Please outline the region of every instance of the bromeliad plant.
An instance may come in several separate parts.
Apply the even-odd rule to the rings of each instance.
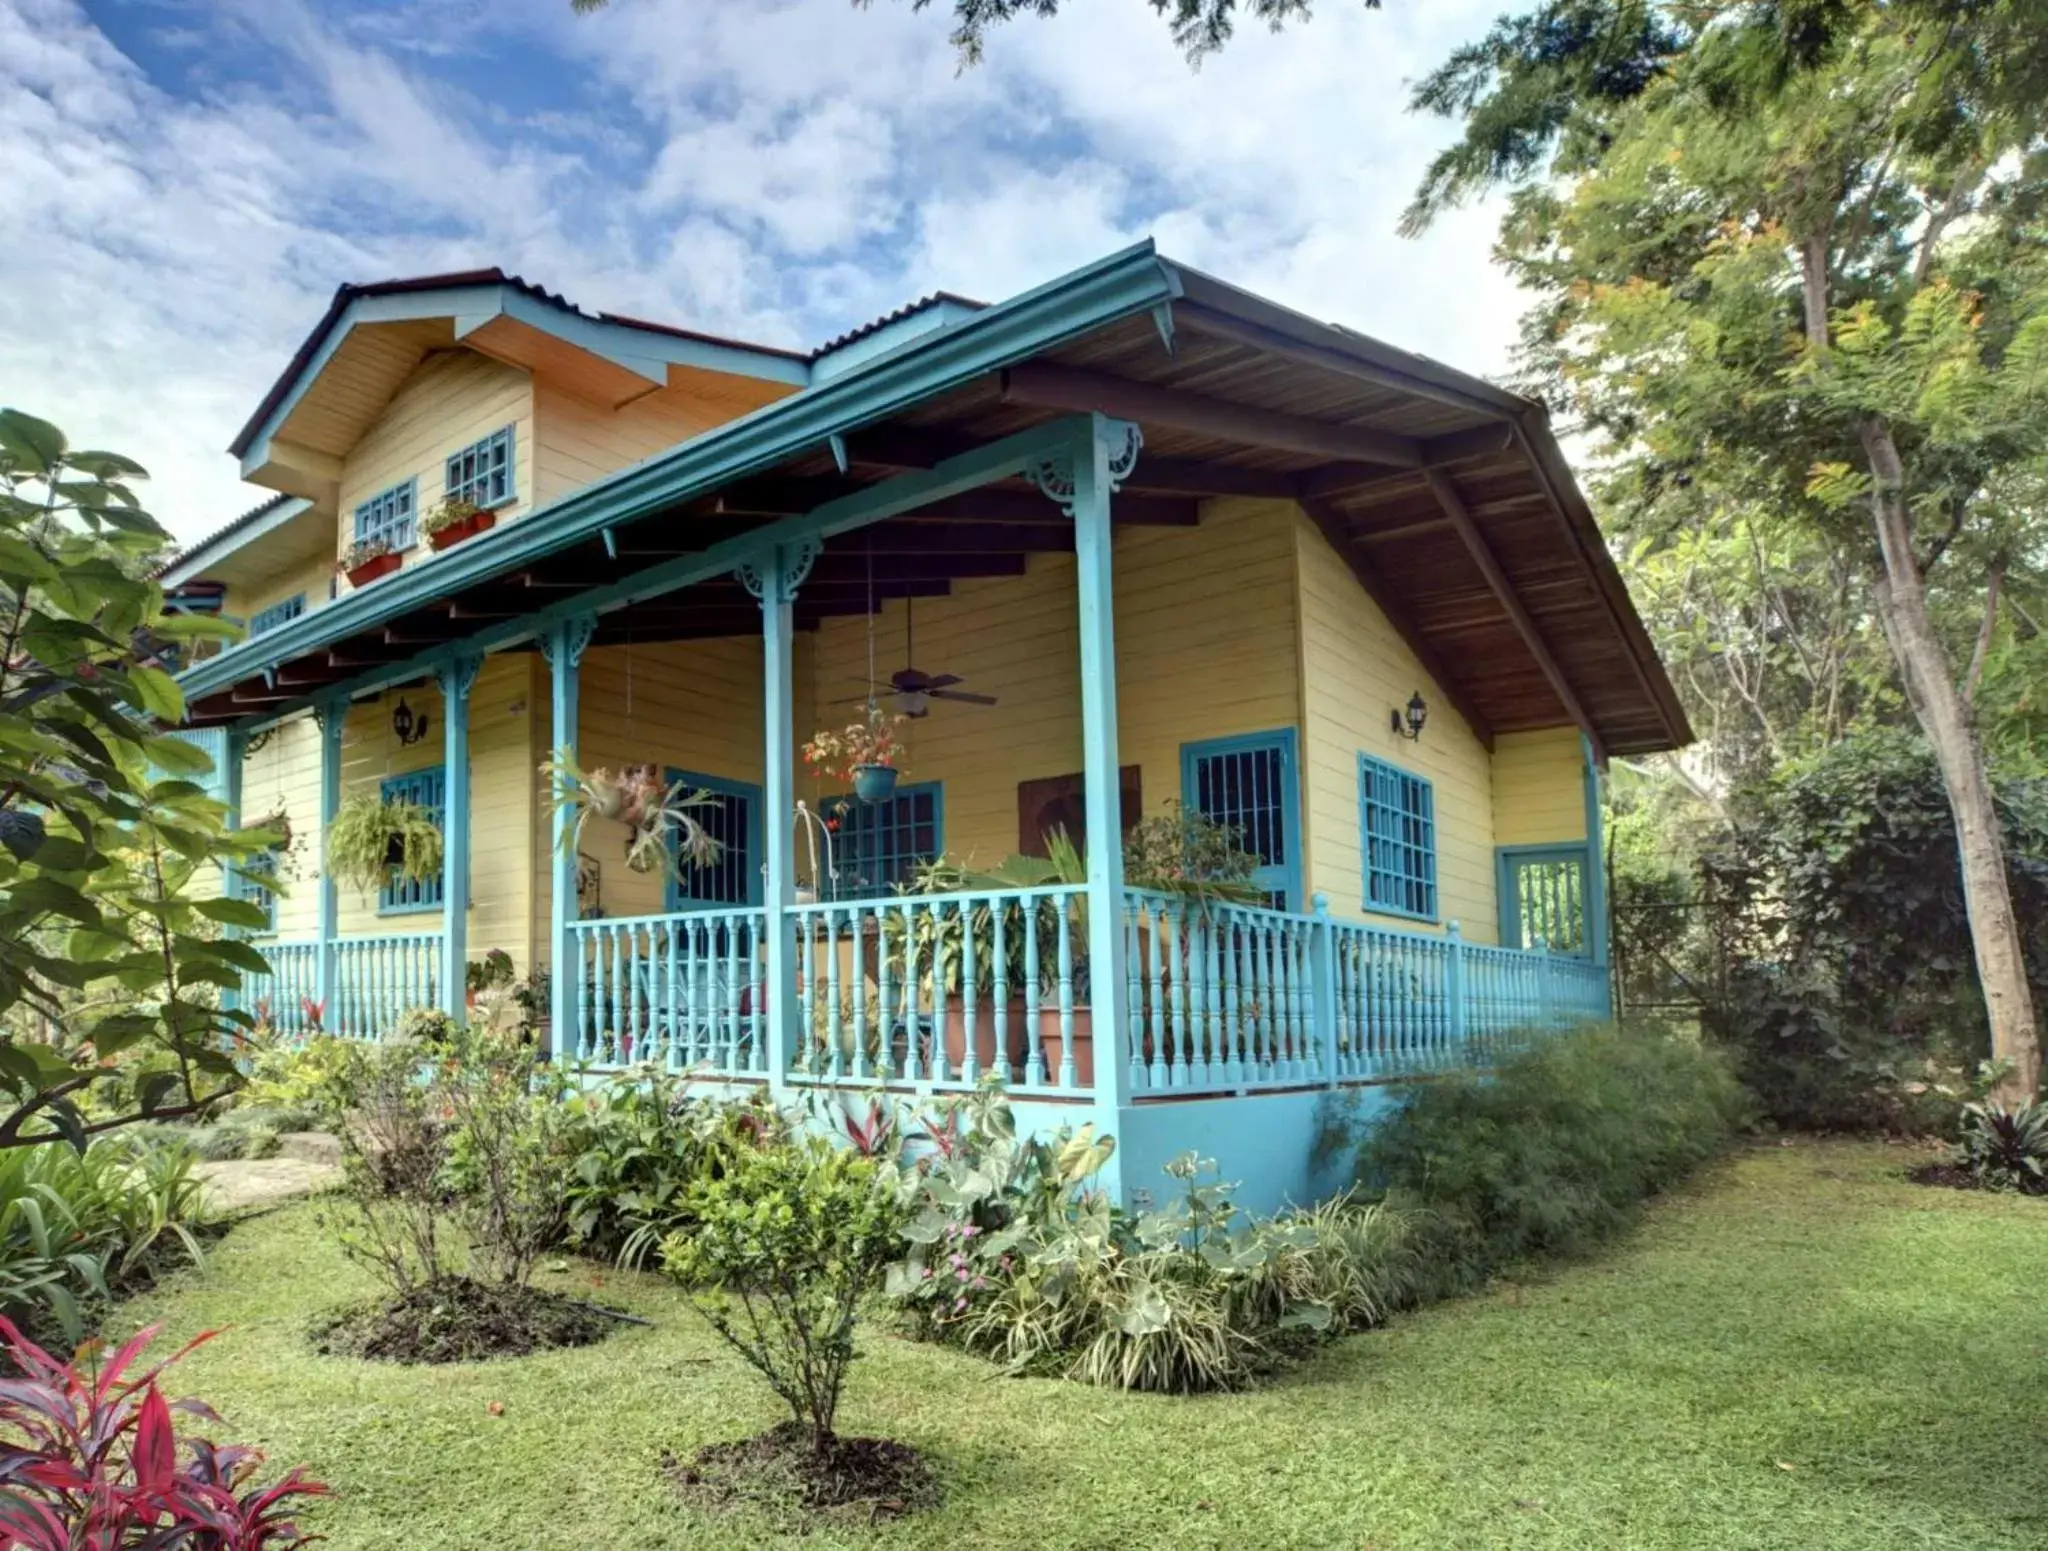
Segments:
[[[574,854],[592,817],[624,824],[629,830],[625,861],[634,871],[674,877],[681,866],[702,867],[715,863],[723,849],[698,815],[717,804],[718,798],[706,789],[690,790],[684,782],[666,782],[659,767],[651,763],[582,770],[570,748],[560,748],[541,768],[557,805],[574,810],[576,822],[565,830],[561,842],[565,852]]]
[[[326,864],[337,883],[351,883],[367,894],[399,881],[422,882],[439,877],[443,864],[443,835],[430,810],[405,798],[385,799],[363,793],[344,800],[328,828],[326,838]]]
[[[2048,1100],[2007,1107],[1994,1102],[1972,1103],[1963,1108],[1959,1161],[1983,1188],[2035,1195],[2048,1194]]]
[[[132,1372],[161,1327],[146,1327],[100,1365],[91,1365],[92,1347],[73,1363],[60,1362],[0,1317],[0,1337],[17,1377],[0,1386],[0,1545],[20,1551],[270,1551],[311,1544],[291,1516],[296,1500],[325,1495],[328,1489],[296,1467],[272,1485],[256,1482],[264,1457],[254,1450],[176,1435],[173,1412],[219,1424],[220,1418],[197,1400],[166,1401],[157,1382],[164,1369],[213,1336],[204,1333],[166,1362],[138,1373]]]

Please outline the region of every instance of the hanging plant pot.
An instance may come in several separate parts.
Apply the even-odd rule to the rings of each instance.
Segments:
[[[396,553],[386,553],[372,558],[357,566],[348,569],[346,573],[352,587],[360,588],[398,569],[403,558]]]
[[[894,795],[898,781],[898,771],[894,766],[875,764],[862,764],[853,769],[853,784],[856,798],[863,803],[872,805],[886,802]]]

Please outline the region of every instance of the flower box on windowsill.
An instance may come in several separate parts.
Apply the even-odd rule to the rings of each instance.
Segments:
[[[429,541],[433,550],[439,552],[493,527],[495,522],[495,512],[484,510],[476,512],[459,522],[429,534]]]
[[[403,557],[394,552],[380,555],[347,570],[346,574],[353,588],[361,588],[400,568]]]

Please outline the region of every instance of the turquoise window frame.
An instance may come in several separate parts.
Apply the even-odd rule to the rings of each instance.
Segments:
[[[353,513],[353,529],[356,542],[385,541],[395,553],[407,550],[417,544],[418,486],[417,477],[412,477],[384,489],[357,505]]]
[[[517,501],[515,425],[508,425],[448,455],[444,462],[444,499],[468,499],[481,510],[494,510]],[[491,487],[502,476],[502,493],[492,494]]]
[[[843,848],[848,837],[847,827],[849,815],[864,814],[872,815],[913,799],[929,796],[932,807],[931,826],[933,842],[929,855],[918,855],[914,861],[907,852],[900,856],[884,856],[884,861],[904,874],[945,853],[943,783],[939,782],[899,784],[891,798],[884,804],[865,804],[849,793],[824,798],[821,809],[832,828],[832,867],[843,879],[852,868]],[[835,900],[884,898],[898,891],[900,880],[893,879],[854,885],[834,884],[830,897]],[[831,879],[817,880],[821,899],[826,897],[824,887]]]
[[[1302,864],[1303,846],[1297,729],[1291,727],[1182,744],[1180,752],[1180,792],[1184,808],[1201,811],[1220,822],[1229,822],[1228,816],[1210,812],[1199,802],[1202,762],[1249,754],[1278,753],[1280,764],[1280,789],[1277,808],[1284,850],[1281,862],[1265,864],[1253,872],[1254,882],[1263,891],[1282,900],[1281,908],[1298,912],[1304,908]],[[1257,835],[1247,835],[1248,848],[1266,855]]]
[[[1358,757],[1358,797],[1363,909],[1371,913],[1433,923],[1441,919],[1438,865],[1438,839],[1433,784],[1427,777],[1363,752]],[[1406,831],[1420,825],[1422,840]]]
[[[430,809],[438,824],[446,825],[446,765],[434,765],[382,778],[379,799],[386,802],[403,797]],[[427,880],[403,880],[386,883],[379,893],[377,912],[379,916],[409,915],[442,911],[445,895],[445,833],[443,875]],[[422,793],[431,793],[438,782],[438,794],[430,801]]]
[[[1553,951],[1576,957],[1591,957],[1593,949],[1595,903],[1589,846],[1582,842],[1566,842],[1496,847],[1497,920],[1501,945],[1513,948],[1529,947],[1522,932],[1523,916],[1520,881],[1527,865],[1575,864],[1580,868],[1576,903],[1579,913],[1579,941],[1575,947],[1558,948],[1555,943],[1545,944]]]
[[[306,605],[306,595],[302,592],[292,597],[281,600],[255,612],[249,619],[246,632],[250,638],[254,638],[302,616]]]
[[[764,856],[763,794],[761,785],[670,767],[665,776],[671,785],[680,782],[689,790],[703,789],[718,795],[747,801],[746,860],[737,876],[744,880],[743,898],[734,900],[694,897],[684,891],[694,878],[706,870],[681,867],[665,886],[665,908],[670,914],[760,907],[763,901],[763,878],[761,867]],[[728,877],[734,875],[724,856],[713,868],[726,868]]]

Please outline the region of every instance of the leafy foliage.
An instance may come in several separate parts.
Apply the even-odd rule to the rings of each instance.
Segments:
[[[1840,741],[1812,758],[1792,762],[1733,802],[1730,827],[1702,861],[1721,906],[1713,921],[1728,968],[1725,990],[1706,1010],[1714,1032],[1737,1053],[1739,1073],[1773,1121],[1796,1128],[1921,1130],[1945,1128],[1987,1055],[1951,811],[1939,772],[1923,741],[1903,732],[1879,731]],[[1998,807],[2030,980],[2048,991],[2048,781],[2022,775],[1997,784]]]
[[[2048,1103],[2039,1102],[2007,1108],[1993,1103],[1974,1103],[1964,1108],[1961,1125],[1960,1160],[1981,1186],[2033,1195],[2048,1194]]]
[[[132,1547],[188,1548],[192,1551],[261,1551],[310,1543],[289,1515],[293,1499],[322,1495],[328,1490],[296,1468],[270,1486],[255,1483],[264,1457],[252,1449],[177,1436],[172,1411],[217,1424],[221,1419],[196,1400],[166,1401],[157,1383],[165,1365],[131,1373],[160,1327],[145,1328],[98,1366],[60,1362],[2,1317],[0,1337],[18,1377],[0,1392],[0,1542],[19,1551],[111,1551]],[[175,1361],[212,1336],[209,1331],[168,1360]],[[182,1465],[177,1458],[181,1441],[190,1455]]]
[[[780,1145],[743,1151],[723,1173],[698,1179],[687,1199],[695,1227],[663,1242],[663,1269],[693,1292],[693,1302],[712,1328],[758,1371],[809,1434],[814,1453],[829,1451],[846,1372],[856,1355],[854,1337],[861,1297],[898,1250],[899,1213],[895,1193],[875,1163],[813,1134]]]
[[[1642,1029],[1604,1028],[1545,1038],[1508,1057],[1490,1073],[1463,1072],[1411,1088],[1361,1149],[1361,1181],[1387,1192],[1388,1201],[1432,1212],[1445,1230],[1432,1271],[1443,1291],[1524,1258],[1583,1253],[1627,1225],[1642,1200],[1674,1185],[1718,1153],[1746,1114],[1746,1100],[1725,1057],[1689,1038]]]
[[[212,869],[256,856],[268,836],[227,831],[224,808],[193,782],[211,768],[203,751],[158,729],[183,719],[183,697],[165,665],[175,651],[235,634],[219,621],[165,612],[162,590],[144,575],[168,536],[139,506],[132,486],[143,470],[118,454],[72,449],[58,428],[14,409],[0,410],[0,1148],[64,1139],[81,1148],[87,1135],[141,1118],[196,1113],[233,1090],[252,1019],[218,1004],[246,973],[266,973],[263,957],[220,929],[262,927],[263,911],[247,901],[195,897]],[[134,1111],[86,1120],[79,1097],[117,1057],[135,1067]]]
[[[182,1149],[133,1145],[127,1136],[95,1142],[82,1154],[67,1148],[29,1148],[0,1153],[0,1313],[39,1338],[60,1338],[73,1346],[84,1339],[110,1299],[148,1282],[160,1270],[180,1259],[198,1264],[204,1259],[196,1230],[204,1220],[198,1180],[192,1175],[192,1155]]]
[[[1248,1221],[1208,1164],[1187,1153],[1167,1168],[1174,1192],[1160,1209],[1125,1214],[1088,1185],[1114,1145],[1088,1127],[1046,1139],[1017,1137],[1007,1101],[986,1089],[925,1116],[923,1144],[902,1169],[909,1253],[890,1269],[884,1286],[927,1336],[952,1341],[1022,1371],[1050,1371],[1097,1385],[1181,1394],[1241,1388],[1297,1343],[1378,1323],[1413,1296],[1412,1223],[1400,1212],[1345,1200],[1263,1221]]]
[[[578,1085],[562,1096],[566,1129],[561,1146],[568,1162],[560,1182],[568,1243],[585,1253],[599,1255],[631,1268],[640,1268],[668,1236],[692,1224],[691,1190],[700,1179],[720,1176],[742,1155],[786,1135],[786,1120],[763,1099],[740,1104],[687,1095],[685,1083],[664,1071],[649,1069],[620,1075],[601,1085]]]

